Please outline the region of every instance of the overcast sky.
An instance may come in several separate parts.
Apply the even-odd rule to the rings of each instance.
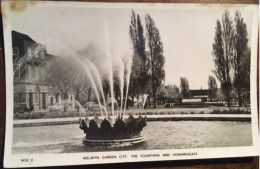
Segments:
[[[132,8],[127,9],[87,8],[49,7],[37,6],[33,6],[22,12],[13,12],[11,16],[12,29],[28,35],[37,42],[46,45],[48,52],[55,55],[59,54],[57,47],[53,41],[58,41],[75,50],[81,50],[90,43],[94,43],[101,48],[107,44],[106,33],[109,33],[109,42],[113,48],[117,56],[132,54],[131,45],[129,34],[130,17]],[[212,44],[214,39],[215,33],[216,20],[221,18],[225,10],[218,10],[205,7],[201,7],[201,9],[196,8],[195,10],[189,9],[153,9],[143,8],[134,9],[135,13],[140,14],[143,26],[145,27],[145,14],[149,13],[154,20],[156,25],[160,31],[161,39],[163,43],[165,59],[165,69],[166,73],[165,80],[165,84],[176,84],[178,87],[180,83],[180,77],[187,77],[191,89],[208,88],[207,81],[209,75],[213,75],[212,71],[214,68],[212,52]],[[251,36],[252,13],[240,11],[247,25],[249,36]],[[234,11],[230,11],[232,18],[234,18]]]

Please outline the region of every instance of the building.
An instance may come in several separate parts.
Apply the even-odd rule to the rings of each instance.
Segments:
[[[61,99],[59,94],[53,95],[50,91],[50,87],[44,81],[44,69],[46,65],[54,56],[47,53],[46,46],[36,42],[27,35],[14,31],[12,31],[12,37],[13,59],[13,64],[14,100],[14,106],[19,105],[25,105],[28,109],[36,111],[43,111],[48,110],[48,106],[53,105],[57,103],[61,103]],[[72,94],[69,98],[70,102],[74,101],[74,97]],[[73,104],[73,110],[74,108],[74,102]]]
[[[203,102],[208,101],[209,101],[210,91],[211,90],[204,89],[201,89],[197,90],[190,90],[190,94],[192,98],[195,98],[202,99]]]

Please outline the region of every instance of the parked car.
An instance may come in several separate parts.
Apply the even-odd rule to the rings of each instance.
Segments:
[[[50,105],[48,109],[50,110],[48,111],[56,111],[61,110],[62,111],[63,110],[63,106],[59,103],[57,103],[51,106]]]

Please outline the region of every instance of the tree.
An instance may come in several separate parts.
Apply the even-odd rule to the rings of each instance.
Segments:
[[[148,13],[145,18],[146,23],[146,27],[147,33],[146,32],[148,43],[150,60],[151,62],[151,72],[152,90],[154,102],[154,108],[156,108],[156,96],[157,90],[165,77],[165,73],[164,68],[165,58],[163,54],[163,43],[162,43],[160,35],[159,30],[155,25],[155,23],[154,21]]]
[[[94,100],[96,101],[101,100],[103,101],[102,90],[106,101],[106,97],[109,91],[109,87],[104,89],[104,80],[106,84],[106,82],[108,82],[107,78],[108,74],[108,69],[107,64],[104,60],[105,55],[95,43],[89,43],[88,45],[81,50],[78,51],[78,55],[80,56],[80,60],[86,65],[81,65],[81,69],[84,69],[85,66],[85,75],[87,82],[83,87],[83,91],[87,96],[87,101],[91,101],[91,95],[94,94]],[[97,96],[98,97],[100,98],[98,100]],[[90,81],[94,81],[94,83],[92,82]],[[93,75],[92,76],[92,77],[89,76]],[[109,86],[109,83],[107,85]],[[103,90],[105,89],[106,91]]]
[[[132,96],[132,100],[134,100],[134,97],[139,95],[139,91],[140,87],[138,81],[139,83],[139,79],[138,79],[140,72],[140,58],[136,56],[138,55],[135,53],[133,54],[132,63],[131,72],[130,79],[131,79],[129,83],[129,97],[130,95]]]
[[[89,94],[92,92],[87,90],[90,88],[91,90],[90,83],[83,70],[82,69],[78,69],[81,67],[76,67],[77,69],[73,71],[75,72],[73,73],[75,73],[73,77],[71,77],[72,79],[72,83],[71,83],[73,91],[74,91],[75,95],[75,100],[81,104],[84,104],[85,99],[81,100],[80,96],[83,92],[85,94]],[[77,106],[77,110],[79,111],[79,106]]]
[[[48,63],[51,63],[47,65],[44,77],[46,83],[53,87],[53,88],[58,89],[59,92],[63,101],[68,99],[68,93],[72,88],[72,84],[75,74],[74,69],[75,71],[75,65],[74,67],[72,63],[68,58],[56,57],[50,62]],[[64,111],[66,111],[66,107],[64,104]]]
[[[180,97],[180,91],[179,87],[178,87],[175,85],[172,86],[172,91],[171,95],[172,95],[174,99],[176,99]]]
[[[150,62],[146,51],[145,50],[145,40],[143,28],[140,17],[141,16],[137,15],[137,35],[138,33],[137,40],[137,53],[141,60],[141,67],[139,75],[138,82],[140,87],[141,93],[147,92],[146,91],[146,87],[147,89],[150,78],[149,71]]]
[[[243,72],[243,76],[244,80],[241,83],[245,92],[249,92],[250,90],[250,70],[251,56],[251,52],[250,47],[249,49],[248,47],[244,53],[244,57],[242,59],[242,63],[244,71]]]
[[[89,102],[91,101],[92,89],[91,85],[89,84],[90,85],[86,85],[83,90],[83,91],[87,96],[87,97],[86,101]]]
[[[222,91],[226,97],[229,108],[230,106],[230,96],[232,86],[230,74],[231,64],[231,59],[233,58],[234,50],[234,37],[235,39],[234,33],[233,24],[228,11],[225,11],[225,12],[222,17],[222,27],[219,20],[217,20],[217,23],[215,35],[212,54],[213,54],[213,60],[215,64],[215,70],[213,71],[220,82]]]
[[[248,73],[248,71],[250,75],[250,63],[251,62],[247,62],[248,54],[248,41],[247,34],[248,36],[246,24],[244,22],[240,12],[236,10],[235,17],[235,42],[234,46],[235,48],[235,52],[234,56],[232,60],[232,64],[234,71],[234,86],[236,90],[239,100],[239,105],[241,108],[242,104],[242,91],[246,89],[249,89],[247,84],[244,82],[248,81],[249,83],[250,79],[246,79]],[[249,63],[249,67],[247,66],[248,64]]]
[[[157,100],[157,105],[161,105],[165,103],[164,102],[167,98],[167,90],[165,85],[164,84],[160,84],[162,85],[158,88],[157,95],[158,95]]]
[[[180,85],[181,93],[183,97],[189,97],[190,94],[189,89],[189,85],[188,81],[186,77],[180,77]]]
[[[217,91],[217,83],[215,77],[211,76],[209,76],[208,79],[208,89],[210,93],[209,94],[209,95],[211,102],[214,97],[214,101],[216,99]]]
[[[136,15],[134,11],[132,11],[131,19],[131,23],[129,27],[129,32],[130,38],[132,41],[133,47],[132,45],[133,50],[133,54],[132,63],[130,79],[131,79],[129,86],[130,84],[130,88],[129,90],[131,94],[132,92],[132,100],[134,100],[135,95],[139,87],[138,81],[138,77],[140,70],[141,65],[141,60],[137,52],[138,52],[138,33]]]
[[[179,98],[180,94],[180,89],[175,85],[170,85],[172,84],[165,86],[166,92],[166,97],[170,99],[174,99]]]
[[[80,57],[80,59],[86,59],[93,63],[97,68],[100,74],[101,74],[101,78],[106,77],[107,71],[107,64],[108,63],[104,62],[105,55],[102,51],[98,46],[97,44],[90,42],[82,49],[77,52]]]
[[[145,93],[147,87],[149,82],[149,72],[148,74],[149,66],[149,60],[146,53],[145,48],[145,40],[143,28],[140,17],[137,13],[137,16],[133,10],[132,12],[131,19],[131,23],[129,28],[129,32],[130,38],[132,42],[133,54],[133,60],[131,78],[131,90],[134,98],[134,94]]]

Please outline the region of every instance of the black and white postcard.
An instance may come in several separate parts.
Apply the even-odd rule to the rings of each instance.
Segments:
[[[36,1],[2,1],[5,55],[6,81],[6,128],[4,162],[4,167],[28,167],[131,162],[215,158],[253,156],[258,155],[257,90],[257,50],[258,28],[258,5],[202,4],[169,4],[61,2]]]

